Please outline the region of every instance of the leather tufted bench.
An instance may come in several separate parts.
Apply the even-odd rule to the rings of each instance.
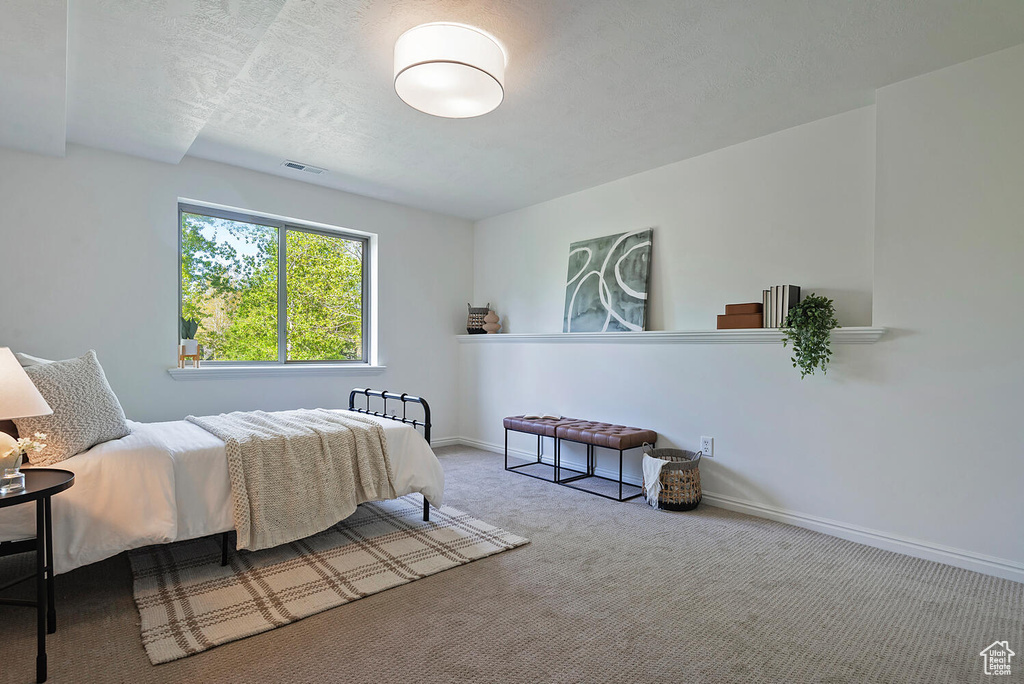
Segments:
[[[546,418],[527,418],[523,415],[505,417],[502,422],[505,429],[505,469],[523,475],[551,482],[555,481],[553,469],[551,479],[520,469],[536,465],[552,465],[543,463],[541,449],[543,437],[556,438],[556,431],[559,427],[579,422],[577,419],[561,417],[556,419]],[[510,466],[508,458],[508,431],[512,431],[536,435],[537,441],[536,460],[518,465]]]
[[[608,423],[563,417],[556,419],[548,418],[528,419],[521,415],[506,417],[503,421],[505,432],[505,469],[511,471],[619,501],[628,500],[640,496],[642,492],[623,498],[623,452],[648,444],[653,447],[656,443],[657,433],[652,430]],[[508,431],[520,432],[537,435],[537,453],[536,460],[524,464],[508,466]],[[561,441],[568,441],[586,445],[587,466],[585,472],[561,466]],[[596,474],[596,446],[619,451],[619,468],[618,479],[607,478]],[[595,478],[618,483],[618,498],[570,484],[586,478]],[[541,441],[544,436],[554,438],[554,464],[544,464],[541,457]],[[534,465],[547,465],[553,467],[552,479],[519,470]],[[566,470],[575,475],[563,479],[561,470]]]
[[[605,447],[618,450],[626,450],[649,444],[653,445],[657,439],[657,433],[652,430],[591,421],[576,421],[569,424],[559,425],[556,429],[556,437],[589,445]]]
[[[557,428],[571,424],[582,422],[577,419],[563,417],[558,419],[541,418],[537,419],[528,419],[521,415],[504,418],[503,423],[506,430],[509,430],[550,437],[555,437]]]

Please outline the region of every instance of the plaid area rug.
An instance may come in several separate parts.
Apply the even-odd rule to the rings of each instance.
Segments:
[[[254,552],[232,552],[228,566],[220,566],[220,536],[144,548],[129,554],[134,580],[134,595],[141,617],[142,641],[153,664],[173,661],[222,644],[270,630],[351,601],[525,544],[530,541],[492,526],[453,508],[431,509],[431,522],[422,522],[422,499],[416,494],[389,501],[362,504],[350,518],[317,535],[271,549]]]

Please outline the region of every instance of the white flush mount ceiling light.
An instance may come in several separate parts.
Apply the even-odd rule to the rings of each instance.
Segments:
[[[507,57],[501,45],[489,34],[470,26],[452,23],[431,23],[418,26],[403,33],[396,42],[394,54],[394,80],[396,92],[403,101],[417,110],[436,116],[450,118],[467,118],[483,115],[493,110],[502,102],[504,94],[504,75]]]

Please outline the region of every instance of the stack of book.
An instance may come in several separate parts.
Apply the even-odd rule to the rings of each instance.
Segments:
[[[729,329],[761,328],[763,321],[763,304],[756,303],[732,304],[726,305],[726,314],[717,316],[717,329]]]
[[[763,291],[763,319],[762,324],[764,328],[778,328],[783,327],[788,311],[800,301],[800,287],[792,285],[777,285]]]

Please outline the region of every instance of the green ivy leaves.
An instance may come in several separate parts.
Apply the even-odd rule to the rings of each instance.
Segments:
[[[808,375],[813,375],[816,369],[820,369],[823,374],[827,374],[827,367],[832,355],[830,344],[830,334],[833,328],[840,327],[835,315],[834,303],[831,299],[812,293],[789,310],[784,324],[783,335],[783,345],[793,344],[793,355],[791,359],[794,368],[799,368],[802,379]]]

